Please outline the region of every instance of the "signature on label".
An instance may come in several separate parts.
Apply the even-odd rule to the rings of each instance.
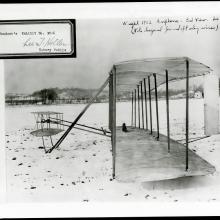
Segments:
[[[36,40],[37,39],[32,39],[31,37],[27,39],[23,44],[24,47],[44,47],[42,48],[50,46],[56,46],[60,47],[67,46],[67,45],[62,38],[60,39],[55,37],[51,37],[47,38],[46,37],[42,37]]]

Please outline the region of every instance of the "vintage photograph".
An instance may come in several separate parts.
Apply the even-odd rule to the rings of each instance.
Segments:
[[[80,202],[84,203],[101,202],[142,202],[146,203],[161,202],[177,203],[186,202],[208,202],[212,203],[220,201],[220,109],[219,105],[220,85],[220,14],[212,14],[208,16],[161,16],[133,18],[76,19],[73,17],[40,21],[36,19],[26,21],[0,22],[0,48],[0,57],[4,60],[5,96],[5,120],[6,191],[7,202]]]

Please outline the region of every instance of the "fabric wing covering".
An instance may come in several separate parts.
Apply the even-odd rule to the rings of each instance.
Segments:
[[[166,69],[168,72],[168,80],[173,81],[180,80],[186,78],[186,62],[188,59],[189,67],[189,77],[194,77],[204,75],[213,70],[209,67],[188,57],[173,57],[171,58],[156,58],[137,60],[132,60],[119,63],[116,64],[112,67],[115,68],[116,74],[116,81],[117,91],[130,91],[136,88],[144,78],[148,79],[148,76],[152,76],[155,72],[157,79],[157,86],[164,84],[166,81]],[[153,77],[150,77],[151,83],[151,88],[154,88],[154,84]],[[148,90],[148,85],[147,88]]]

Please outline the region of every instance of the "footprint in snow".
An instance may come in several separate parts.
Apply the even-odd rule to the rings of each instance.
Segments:
[[[23,164],[23,163],[19,163],[18,166],[24,165]]]
[[[32,186],[31,185],[30,189],[36,189],[38,187]]]

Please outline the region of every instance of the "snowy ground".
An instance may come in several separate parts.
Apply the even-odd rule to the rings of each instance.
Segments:
[[[64,119],[72,121],[82,109],[83,105],[55,105],[51,106],[22,106],[6,107],[6,147],[7,169],[7,191],[8,201],[38,202],[41,201],[51,202],[74,201],[85,202],[104,201],[109,202],[118,201],[123,202],[127,201],[136,202],[150,201],[161,202],[204,201],[202,202],[220,201],[220,135],[216,135],[190,144],[190,148],[195,150],[199,155],[215,166],[217,171],[214,175],[198,177],[192,177],[170,180],[154,182],[136,183],[121,183],[112,179],[112,163],[110,138],[105,137],[73,129],[59,148],[55,150],[50,154],[45,154],[42,148],[42,143],[41,138],[33,137],[30,133],[34,128],[34,118],[31,112],[36,111],[58,111],[64,113]],[[172,138],[178,140],[184,138],[185,100],[170,100],[170,107],[171,133]],[[101,104],[93,104],[79,122],[89,125],[107,128],[108,122],[108,104],[103,103]],[[203,99],[192,99],[190,102],[190,138],[203,136],[204,125],[203,122]],[[117,122],[119,126],[124,122],[130,126],[131,107],[131,103],[117,103]],[[165,100],[159,101],[160,128],[160,132],[166,134],[166,115]],[[61,134],[54,138],[58,139]]]

